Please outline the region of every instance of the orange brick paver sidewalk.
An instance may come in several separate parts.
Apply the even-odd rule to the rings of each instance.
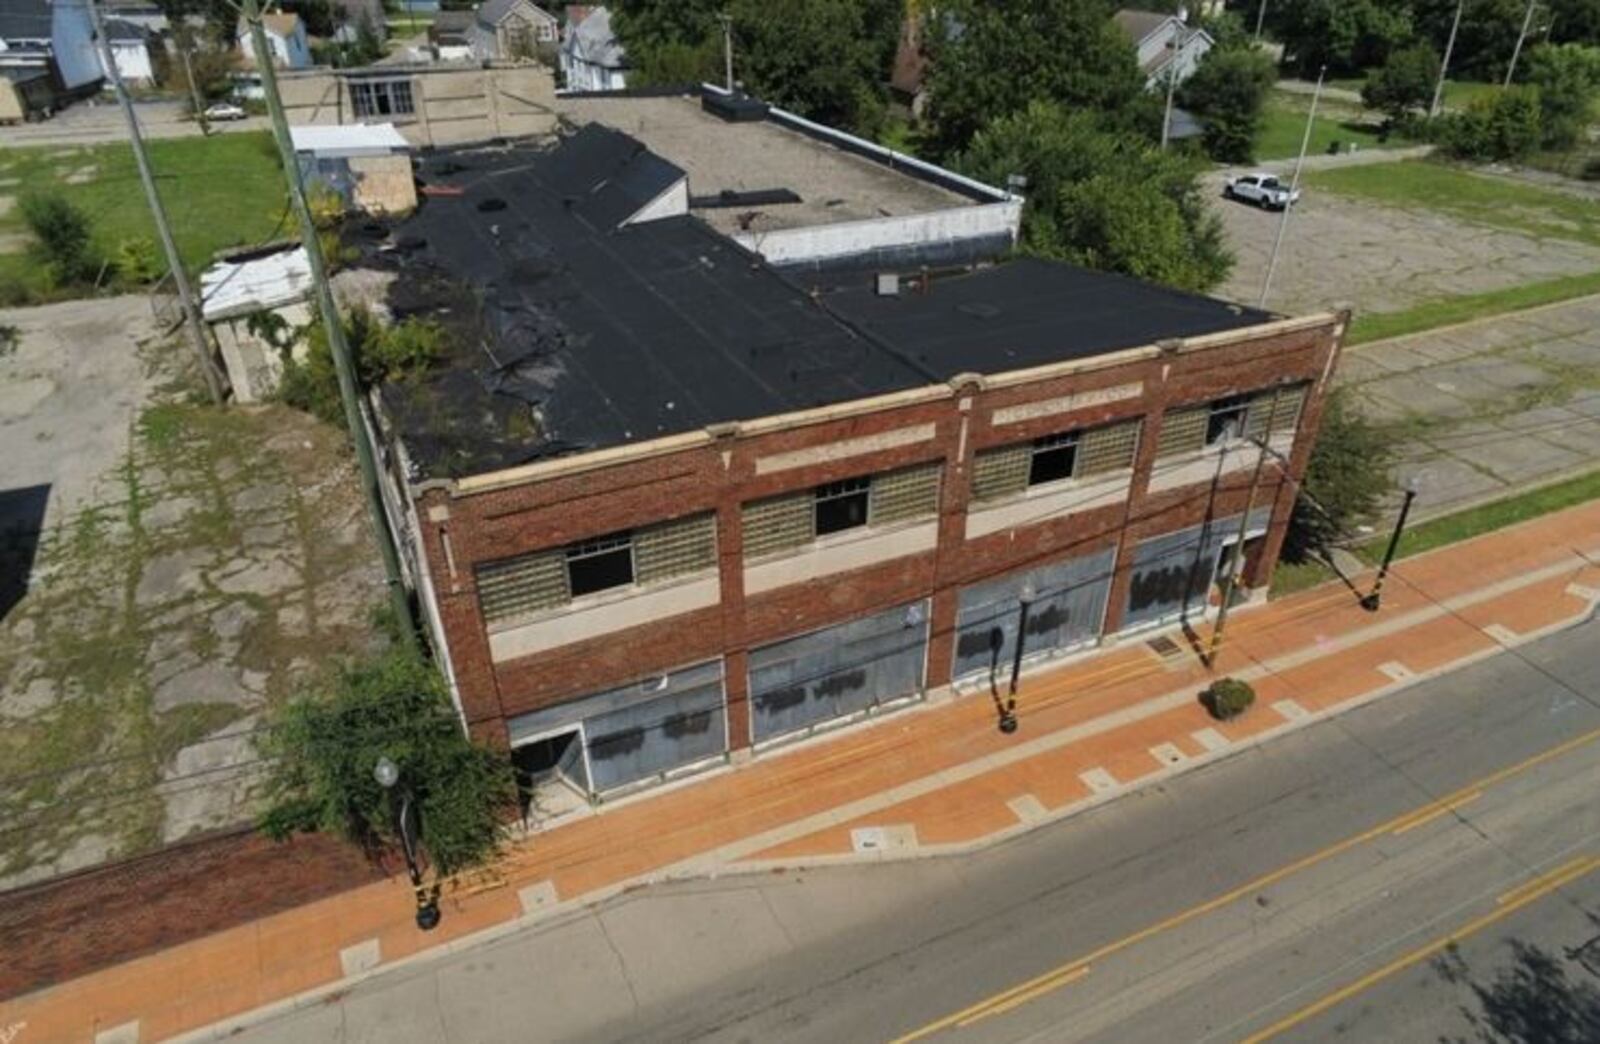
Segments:
[[[1584,617],[1600,595],[1600,503],[1585,505],[1403,562],[1390,576],[1381,613],[1366,613],[1339,581],[1235,616],[1216,671],[1249,678],[1258,690],[1258,707],[1234,722],[1212,722],[1195,699],[1210,675],[1191,652],[1164,663],[1140,640],[1026,677],[1019,694],[1020,730],[1001,735],[986,691],[935,703],[760,757],[736,768],[638,797],[530,835],[483,881],[447,894],[441,928],[424,935],[412,924],[409,888],[400,879],[373,884],[72,980],[0,1006],[0,1028],[23,1024],[13,1043],[93,1039],[97,1033],[137,1023],[135,1040],[157,1040],[214,1025],[417,953],[483,931],[607,897],[643,881],[702,873],[967,849],[1090,806],[1125,790],[1401,687],[1421,676],[1457,666]]]

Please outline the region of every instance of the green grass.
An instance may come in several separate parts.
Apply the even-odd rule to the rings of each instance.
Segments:
[[[1448,109],[1465,109],[1479,99],[1490,96],[1501,87],[1500,83],[1446,80],[1444,87],[1442,101],[1443,106]]]
[[[1272,97],[1265,108],[1262,128],[1255,141],[1255,156],[1258,161],[1292,159],[1298,155],[1304,134],[1309,102],[1300,98]],[[1361,149],[1399,147],[1412,143],[1397,137],[1380,143],[1377,125],[1357,122],[1357,113],[1349,108],[1329,109],[1320,109],[1314,125],[1307,155],[1321,155],[1327,153],[1332,142],[1349,143],[1354,141]]]
[[[284,235],[290,224],[279,225],[286,203],[286,190],[269,134],[230,132],[208,138],[193,137],[149,142],[149,149],[159,188],[185,265],[192,271],[203,267],[218,249]],[[109,256],[123,239],[145,237],[155,243],[157,235],[142,192],[130,146],[120,143],[96,146],[0,148],[0,178],[28,186],[49,186],[83,210],[91,221],[96,245]],[[23,254],[0,254],[0,286],[12,279],[36,287],[41,275]],[[0,233],[16,233],[26,229],[18,206],[0,217]],[[70,175],[83,183],[66,183]]]
[[[1335,578],[1336,574],[1323,562],[1313,557],[1299,563],[1280,561],[1274,570],[1270,590],[1270,598],[1284,597],[1319,585]]]
[[[1400,311],[1358,315],[1352,322],[1345,344],[1353,345],[1396,337],[1500,314],[1518,311],[1600,292],[1600,271],[1473,294],[1430,300]]]
[[[1400,207],[1432,209],[1459,219],[1538,238],[1566,239],[1600,246],[1600,208],[1587,199],[1430,160],[1413,160],[1404,162],[1316,171],[1306,176],[1309,188]]]
[[[1600,498],[1600,470],[1583,476],[1412,526],[1402,536],[1396,557],[1406,557],[1451,544]],[[1380,560],[1389,537],[1375,538],[1357,548],[1356,553],[1369,563]]]

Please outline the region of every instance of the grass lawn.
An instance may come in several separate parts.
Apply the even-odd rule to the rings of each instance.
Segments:
[[[1269,594],[1271,598],[1284,597],[1319,585],[1337,577],[1333,570],[1320,560],[1308,557],[1304,562],[1296,563],[1280,561],[1273,573]]]
[[[1345,344],[1350,345],[1386,339],[1489,316],[1518,311],[1600,292],[1600,271],[1480,293],[1430,300],[1400,311],[1357,315],[1352,322]]]
[[[1600,470],[1583,476],[1510,497],[1409,527],[1402,536],[1397,553],[1398,559],[1464,540],[1557,511],[1600,498]],[[1373,564],[1380,560],[1388,539],[1387,535],[1371,539],[1354,550],[1364,560]]]
[[[1270,98],[1265,108],[1262,127],[1255,144],[1255,156],[1258,161],[1292,159],[1298,155],[1304,133],[1309,100],[1274,96]],[[1347,107],[1333,108],[1319,107],[1307,155],[1319,155],[1327,153],[1332,142],[1355,143],[1362,149],[1405,146],[1412,143],[1397,137],[1380,144],[1377,125],[1357,122],[1357,112]]]
[[[1309,188],[1401,207],[1433,209],[1459,219],[1540,238],[1566,239],[1600,246],[1600,208],[1587,199],[1430,160],[1413,160],[1404,162],[1318,171],[1306,175]]]
[[[293,228],[285,222],[286,190],[269,134],[229,132],[207,138],[193,137],[149,142],[149,149],[158,184],[185,266],[194,271],[204,266],[217,249],[266,240]],[[142,192],[131,148],[122,143],[79,147],[0,148],[0,180],[15,180],[19,185],[49,187],[82,209],[90,220],[96,245],[108,255],[126,238],[144,237],[156,243],[156,232]],[[0,254],[0,282],[19,279],[33,286],[40,277],[23,254]],[[25,231],[19,207],[14,206],[0,218],[0,235]]]
[[[1442,102],[1446,109],[1465,109],[1480,98],[1490,96],[1502,86],[1498,83],[1446,80],[1444,87]]]

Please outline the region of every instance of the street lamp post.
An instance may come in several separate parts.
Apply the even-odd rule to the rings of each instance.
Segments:
[[[1161,149],[1166,150],[1169,140],[1174,98],[1178,77],[1178,67],[1182,58],[1188,14],[1186,7],[1180,6],[1176,14],[1179,24],[1175,42],[1168,42],[1168,47],[1173,49],[1174,53],[1169,62],[1168,80],[1161,140]]]
[[[436,927],[441,920],[437,891],[425,894],[418,858],[417,829],[413,795],[408,785],[400,787],[396,807],[396,787],[400,779],[400,770],[393,760],[381,756],[374,768],[373,776],[389,797],[415,897],[417,905],[416,922],[419,929],[427,931]]]
[[[1017,633],[1013,653],[1012,671],[1008,689],[1008,699],[1002,709],[999,728],[1008,734],[1016,731],[1018,723],[1015,713],[1016,698],[1022,661],[1025,654],[1027,628],[1032,602],[1038,597],[1034,584],[1029,580],[1024,582],[1019,594],[1019,611]]]
[[[1375,612],[1381,607],[1381,590],[1395,554],[1413,502],[1418,492],[1415,480],[1408,480],[1404,490],[1404,500],[1393,531],[1371,591],[1359,601],[1364,610]]]

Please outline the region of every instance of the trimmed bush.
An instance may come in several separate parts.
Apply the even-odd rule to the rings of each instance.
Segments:
[[[1253,688],[1246,682],[1233,678],[1223,678],[1213,683],[1206,691],[1204,699],[1208,709],[1217,719],[1226,721],[1241,715],[1254,703],[1255,695]]]

